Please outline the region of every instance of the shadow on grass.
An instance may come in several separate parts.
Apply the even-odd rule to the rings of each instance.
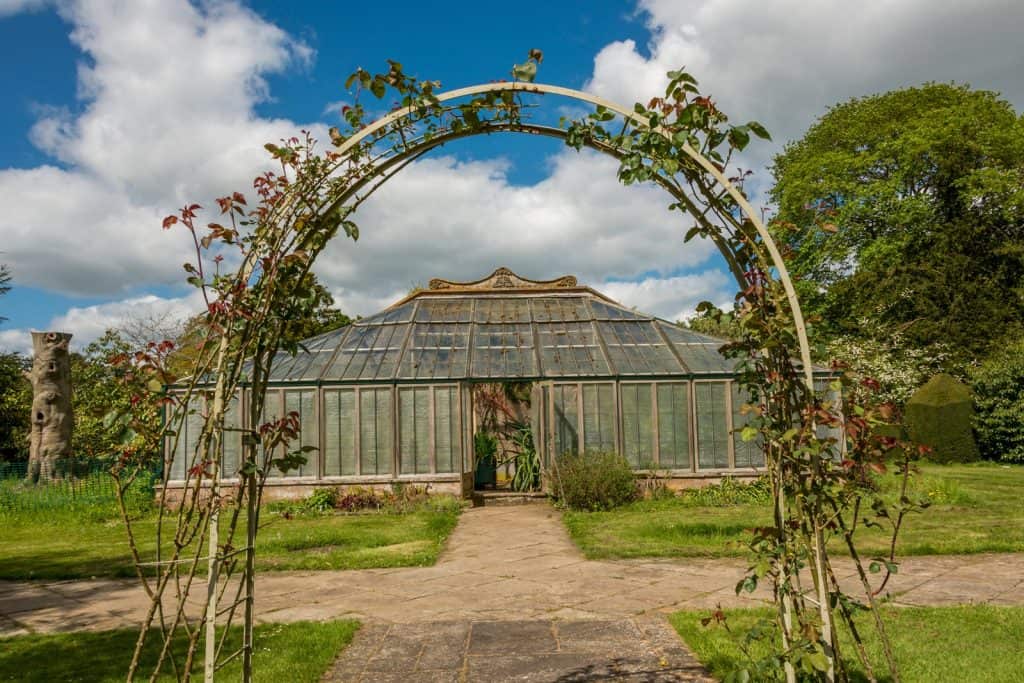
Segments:
[[[124,680],[139,631],[123,629],[108,631],[19,636],[0,640],[0,679],[37,682],[68,681],[102,683]],[[257,680],[276,681],[318,681],[341,649],[350,642],[359,625],[354,620],[316,623],[272,624],[257,626],[254,665]],[[162,644],[156,632],[152,632],[144,649],[140,671],[147,679],[156,661]],[[218,679],[237,680],[240,676],[237,660],[218,673]],[[241,630],[233,627],[225,652],[232,652],[240,646]],[[174,649],[179,666],[183,665],[186,642],[183,636],[175,640]],[[197,654],[193,672],[202,671],[202,648]],[[168,666],[160,680],[175,680]]]

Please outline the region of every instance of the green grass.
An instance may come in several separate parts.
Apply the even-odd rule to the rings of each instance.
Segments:
[[[130,629],[112,631],[18,636],[0,639],[0,680],[48,683],[55,681],[98,682],[124,681],[138,632]],[[340,650],[348,644],[359,627],[358,621],[340,621],[258,625],[255,630],[253,666],[256,681],[318,682]],[[154,636],[147,642],[141,670],[147,679],[156,660],[160,641]],[[242,663],[236,659],[217,673],[217,680],[240,680]],[[233,627],[231,640],[225,648],[225,653],[233,652],[241,644],[240,630]],[[176,644],[179,666],[183,661],[184,639]],[[194,670],[197,679],[202,676],[202,657],[201,651]],[[159,680],[176,680],[170,674]]]
[[[567,512],[564,518],[571,536],[589,559],[651,557],[713,557],[746,556],[750,528],[771,524],[769,503],[706,504],[708,496],[684,497],[642,501],[607,512]],[[898,546],[899,555],[957,554],[1024,551],[1024,500],[1019,493],[1024,487],[1024,467],[984,463],[972,465],[924,465],[915,485],[915,496],[930,498],[932,506],[906,518]],[[887,550],[885,535],[875,529],[862,529],[858,534],[858,546],[865,555],[881,553]],[[885,475],[884,487],[892,493],[895,476]]]
[[[1024,659],[1021,655],[1021,644],[1024,640],[1024,608],[983,606],[909,608],[883,608],[883,615],[904,683],[937,683],[967,681],[984,681],[988,683],[1016,682],[1024,680]],[[731,634],[719,625],[704,627],[699,621],[709,613],[690,611],[674,613],[670,618],[671,623],[701,661],[719,678],[744,665],[745,661],[735,639],[741,636],[758,620],[772,617],[773,611],[765,609],[725,610]],[[884,655],[875,637],[870,615],[860,615],[857,628],[865,639],[868,654],[877,674],[884,672]],[[854,655],[848,635],[841,633],[840,646],[845,658]],[[752,654],[756,658],[768,654],[767,642],[754,643]],[[865,680],[858,664],[853,666],[859,674],[852,678],[856,681]]]
[[[360,514],[298,514],[290,516],[266,511],[261,515],[261,527],[258,538],[257,570],[322,569],[351,569],[429,565],[436,561],[446,539],[456,524],[460,509],[458,502],[450,498],[433,500],[404,513],[379,512]],[[119,518],[109,515],[103,518],[69,512],[54,512],[45,514],[8,515],[0,520],[0,579],[67,579],[97,577],[134,576],[125,530]],[[149,510],[136,523],[136,532],[145,558],[152,558],[155,550],[156,514]],[[239,532],[245,533],[243,519]]]

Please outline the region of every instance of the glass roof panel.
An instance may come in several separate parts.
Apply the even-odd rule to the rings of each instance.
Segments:
[[[543,375],[549,377],[574,376],[609,376],[610,369],[598,344],[592,322],[551,322],[536,324],[539,337]]]
[[[651,320],[650,316],[646,316],[642,314],[609,304],[596,298],[593,298],[589,301],[595,320]]]
[[[723,343],[719,341],[712,344],[688,343],[675,345],[678,352],[692,372],[696,374],[713,373],[732,373],[737,361],[723,356],[718,350]]]
[[[676,343],[695,343],[716,344],[720,346],[728,342],[728,340],[718,338],[703,334],[663,321],[659,321],[660,328],[671,342]]]
[[[460,298],[428,299],[420,300],[415,315],[415,322],[434,323],[468,323],[471,319],[471,311],[474,299],[458,297]]]
[[[553,297],[539,297],[531,300],[533,320],[537,322],[580,321],[589,321],[591,316],[584,299],[580,297]]]
[[[427,295],[307,341],[295,358],[283,352],[276,358],[273,381],[301,381],[321,379],[328,381],[447,380],[466,378],[575,377],[723,375],[732,374],[736,361],[724,358],[717,349],[727,342],[630,310],[588,294],[562,292],[509,295],[503,293]]]
[[[523,298],[481,298],[476,301],[473,320],[477,323],[531,323],[530,300]]]
[[[418,322],[412,326],[412,335],[399,368],[398,377],[402,379],[442,379],[466,377],[468,368],[468,344],[470,327],[468,323],[457,324],[445,323],[424,324]]]
[[[292,381],[305,380],[314,381],[319,379],[326,366],[330,363],[337,348],[348,331],[348,327],[343,327],[313,339],[320,339],[319,344],[311,339],[301,343],[299,354],[308,356],[308,362],[303,364],[296,363],[288,373],[287,379]],[[301,349],[305,346],[305,352]]]
[[[361,380],[386,379],[393,376],[396,363],[409,326],[390,324],[361,324],[354,325],[328,367],[320,374],[323,380]]]
[[[615,322],[603,321],[597,323],[599,331],[605,343],[612,364],[619,374],[645,375],[650,374],[684,374],[684,370],[658,332],[653,322],[624,320]]]
[[[330,346],[336,346],[336,330],[310,338],[302,341],[294,356],[286,351],[279,351],[275,356],[269,379],[273,381],[292,381],[304,379],[310,366],[319,355],[319,351],[325,347],[329,341],[335,342]],[[344,333],[344,327],[340,332]]]
[[[411,322],[416,305],[416,301],[411,301],[404,304],[356,321],[354,324],[359,325],[366,325]]]
[[[532,325],[520,324],[482,324],[475,326],[473,333],[473,347],[471,369],[471,376],[483,378],[505,378],[534,377],[538,375],[534,350]]]
[[[694,374],[727,374],[733,372],[737,361],[723,356],[718,349],[729,341],[698,333],[666,322],[659,322],[661,329],[668,339],[672,342],[683,361]]]

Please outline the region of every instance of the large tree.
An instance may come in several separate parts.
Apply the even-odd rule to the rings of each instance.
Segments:
[[[771,195],[779,210],[774,229],[792,249],[792,268],[801,279],[802,297],[821,318],[825,334],[859,333],[866,319],[878,329],[900,332],[908,343],[921,347],[943,341],[953,351],[949,362],[955,366],[980,358],[1003,336],[1020,328],[1024,315],[1024,120],[998,94],[958,85],[930,84],[847,101],[828,110],[799,141],[789,144],[773,163],[776,182]]]
[[[31,368],[31,361],[18,353],[0,353],[0,461],[9,460],[22,460],[27,458],[29,421],[31,406],[31,387],[24,375]],[[10,291],[11,274],[6,265],[0,264],[0,297]],[[6,317],[0,316],[0,323],[6,322]]]

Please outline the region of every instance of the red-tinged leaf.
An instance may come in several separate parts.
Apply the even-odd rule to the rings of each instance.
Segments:
[[[821,225],[821,230],[831,233],[838,233],[838,228],[835,224],[831,223],[826,223]]]
[[[885,464],[880,462],[872,462],[867,465],[871,470],[878,474],[884,474],[887,470]]]
[[[163,219],[162,226],[163,229],[169,229],[170,227],[178,222],[177,216],[169,215]]]
[[[243,205],[247,204],[245,197],[242,193],[235,191],[232,196],[235,202]]]

